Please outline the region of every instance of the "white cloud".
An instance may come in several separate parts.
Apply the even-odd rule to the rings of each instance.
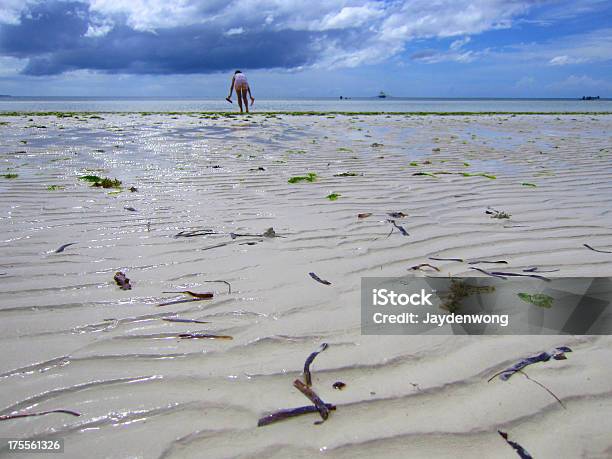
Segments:
[[[472,40],[469,36],[464,37],[464,38],[453,41],[450,45],[450,49],[452,50],[456,50],[461,48]]]
[[[576,64],[584,62],[584,59],[578,58],[574,58],[566,55],[562,55],[560,56],[556,56],[551,59],[550,58],[549,64],[559,66],[571,64]]]
[[[231,28],[225,32],[225,35],[230,36],[235,35],[239,35],[245,32],[244,28],[240,27],[235,27],[237,28]]]

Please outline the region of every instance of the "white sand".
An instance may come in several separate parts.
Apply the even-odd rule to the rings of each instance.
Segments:
[[[65,438],[65,457],[252,457],[518,457],[495,432],[504,429],[536,458],[612,457],[612,340],[608,337],[542,336],[538,337],[364,336],[360,334],[359,280],[364,276],[403,276],[411,265],[427,262],[427,256],[505,259],[510,270],[527,267],[560,268],[559,276],[612,276],[612,255],[587,250],[582,244],[612,250],[612,116],[286,116],[236,119],[134,114],[97,118],[3,117],[10,124],[0,126],[0,155],[4,172],[20,174],[16,179],[0,178],[0,224],[2,252],[0,283],[0,414],[63,408],[82,412],[79,418],[59,414],[0,422],[0,436]],[[309,404],[292,385],[306,358],[323,341],[332,345],[313,365],[314,387],[324,400],[339,405],[327,423],[315,427],[313,414],[258,429],[257,418],[270,411]],[[521,357],[562,344],[574,348],[568,359],[531,366],[528,374],[552,389],[568,409],[523,376],[487,383],[488,377]],[[286,238],[239,238],[224,247],[202,250],[232,240],[226,235],[173,239],[177,232],[206,228],[219,232],[260,233],[271,227]],[[160,301],[181,297],[161,292],[184,289],[215,292],[215,300],[159,307]],[[122,179],[125,190],[116,196],[76,179],[86,173]],[[188,330],[232,335],[234,340],[179,340],[173,337]],[[391,234],[384,215],[391,210],[410,214],[400,222],[411,235]],[[432,261],[447,275],[472,275],[466,263]],[[418,171],[486,172],[497,177],[451,175],[413,176]],[[122,292],[112,279],[118,269],[126,273],[135,288]],[[287,184],[289,177],[315,171],[320,178],[314,183]],[[173,323],[159,319],[172,313],[211,324]],[[492,219],[484,213],[488,206],[511,213],[511,220]],[[308,277],[311,270],[334,284],[326,287]],[[224,284],[204,283],[212,278],[231,281],[231,295]],[[336,380],[348,384],[342,392],[331,388]],[[77,242],[60,254],[52,251],[69,242]],[[335,203],[325,198],[332,191],[342,195]],[[333,177],[347,171],[363,174],[355,177]],[[374,212],[372,217],[358,221],[361,212]]]

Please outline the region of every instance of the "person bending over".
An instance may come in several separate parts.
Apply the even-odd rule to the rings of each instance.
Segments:
[[[231,99],[233,90],[235,89],[241,113],[243,113],[243,102],[247,113],[249,112],[249,105],[247,99],[247,94],[251,101],[251,105],[255,104],[254,103],[254,99],[251,94],[251,90],[246,77],[240,70],[236,70],[232,79],[229,95],[226,100],[231,103],[232,101]]]

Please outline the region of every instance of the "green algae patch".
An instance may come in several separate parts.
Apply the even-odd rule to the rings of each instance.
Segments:
[[[526,302],[542,308],[551,308],[554,300],[551,296],[544,294],[538,293],[534,294],[522,293],[518,293],[517,296],[522,300]]]
[[[494,175],[485,173],[473,173],[465,172],[460,174],[464,176],[465,177],[484,177],[490,179],[494,179],[498,178]]]
[[[49,191],[54,191],[63,190],[64,188],[64,186],[60,185],[50,185],[45,188]]]
[[[335,201],[338,200],[339,197],[341,197],[341,194],[336,193],[332,193],[328,195],[325,197],[331,201]]]
[[[7,179],[14,179],[18,177],[18,174],[14,173],[6,173],[8,174],[3,174],[3,177]]]
[[[334,174],[334,177],[350,177],[361,176],[362,174],[354,172],[344,172],[340,173]]]
[[[113,188],[121,188],[122,182],[117,179],[113,179],[106,177],[102,178],[98,176],[94,175],[85,175],[79,177],[79,180],[83,180],[92,183],[92,186],[97,187],[106,188],[104,189]]]
[[[294,176],[288,179],[288,183],[293,184],[299,183],[302,182],[315,182],[317,178],[317,174],[310,172],[312,173],[307,173],[307,175],[301,176]]]
[[[532,183],[526,182],[521,183],[522,186],[533,187],[537,187],[537,185]]]

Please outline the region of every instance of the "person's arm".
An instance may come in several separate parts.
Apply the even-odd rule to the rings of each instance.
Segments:
[[[234,76],[231,83],[229,95],[228,95],[227,99],[230,99],[232,95],[234,87],[235,80],[235,76]]]
[[[254,101],[254,99],[251,93],[250,85],[247,85],[247,89],[249,97],[250,97],[251,101]]]

